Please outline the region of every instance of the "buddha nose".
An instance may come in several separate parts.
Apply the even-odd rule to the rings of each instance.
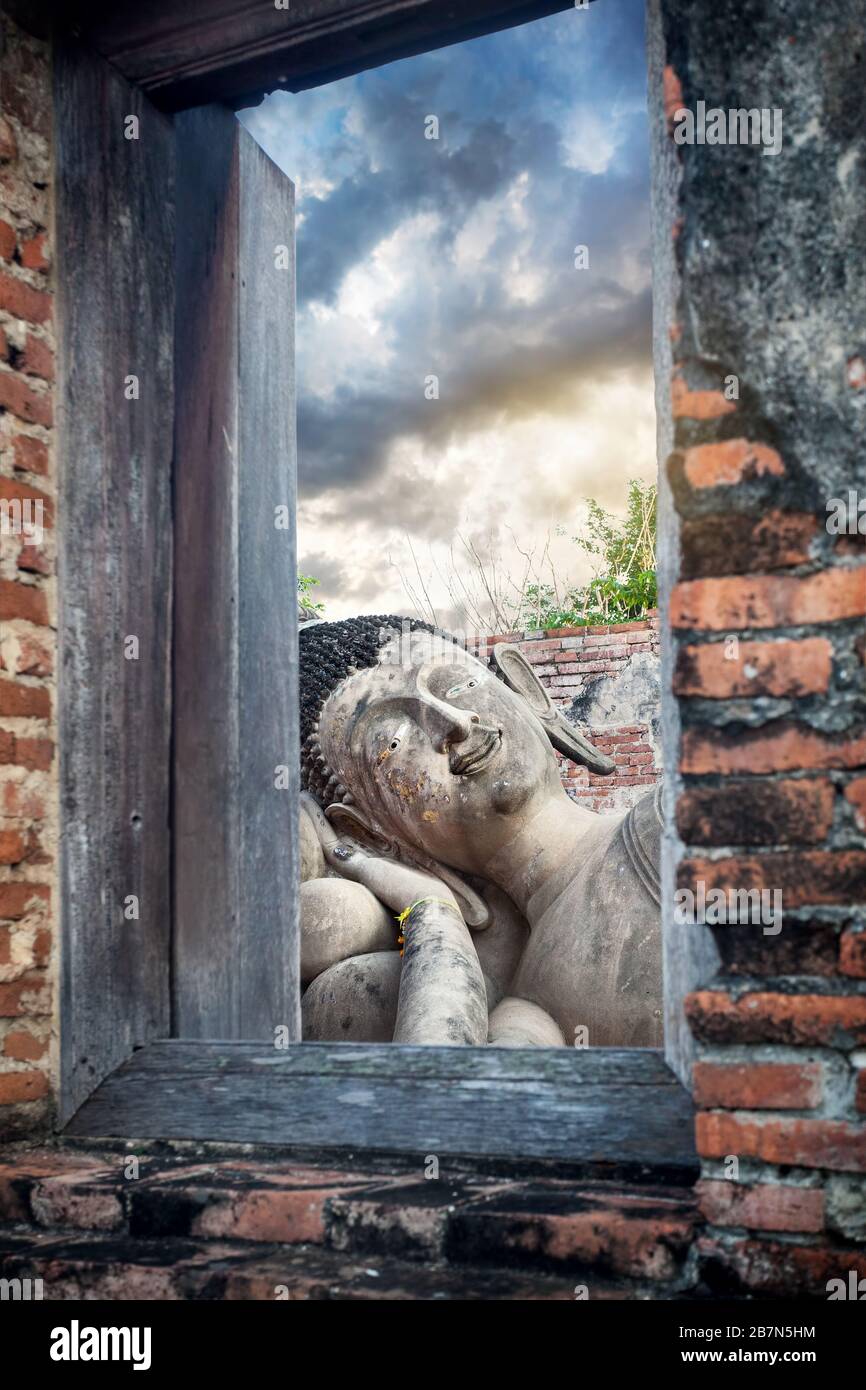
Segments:
[[[463,742],[470,738],[474,729],[480,724],[480,717],[475,711],[456,706],[435,696],[430,689],[427,678],[427,668],[422,668],[418,676],[417,683],[418,693],[422,701],[425,718],[429,723],[432,740],[438,751],[445,752],[452,746]]]
[[[434,744],[440,752],[447,752],[452,746],[462,743],[470,738],[474,729],[480,724],[479,715],[473,711],[461,709],[433,697],[425,702],[425,707],[433,724]]]
[[[449,705],[447,722],[448,727],[442,741],[442,751],[446,751],[452,746],[463,742],[470,738],[474,728],[481,724],[477,713],[470,711],[464,711]]]

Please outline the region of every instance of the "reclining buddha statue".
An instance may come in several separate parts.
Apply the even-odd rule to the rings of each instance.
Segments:
[[[301,958],[303,1037],[309,1040],[556,1046],[658,1046],[662,1035],[662,974],[658,871],[660,823],[657,792],[650,792],[625,814],[602,816],[578,805],[563,788],[555,751],[602,774],[613,767],[558,710],[517,646],[497,644],[488,666],[453,639],[420,621],[378,616],[303,624],[299,640],[302,762],[301,833]]]

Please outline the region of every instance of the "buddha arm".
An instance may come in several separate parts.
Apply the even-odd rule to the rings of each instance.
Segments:
[[[456,899],[448,885],[431,874],[369,852],[347,836],[338,837],[318,807],[310,809],[320,835],[325,861],[342,876],[366,887],[397,916],[410,908],[403,925],[405,941],[394,1042],[444,1044],[487,1044],[487,1000],[483,974],[475,946]]]
[[[560,1047],[565,1045],[563,1034],[553,1018],[544,1010],[530,1001],[516,997],[505,997],[491,1012],[489,1018],[489,1041],[491,1045],[507,1047]]]
[[[417,902],[404,923],[405,942],[394,1043],[482,1045],[487,1041],[488,1020],[486,992],[482,971],[471,935],[458,909],[445,898],[430,897]]]

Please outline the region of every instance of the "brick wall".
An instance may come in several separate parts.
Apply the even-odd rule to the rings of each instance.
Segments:
[[[697,1245],[702,1275],[715,1291],[828,1298],[828,1280],[866,1275],[866,1023],[866,575],[863,534],[832,535],[827,525],[830,499],[866,494],[863,442],[866,437],[866,286],[862,277],[863,185],[847,171],[866,166],[866,90],[860,76],[863,6],[845,3],[817,20],[794,5],[766,6],[747,0],[734,13],[714,0],[662,0],[655,4],[667,110],[747,104],[784,112],[784,146],[778,157],[764,158],[758,149],[673,145],[659,109],[655,180],[671,261],[667,290],[656,277],[657,305],[670,338],[671,379],[659,383],[663,429],[671,439],[663,501],[672,562],[666,678],[677,700],[664,743],[679,792],[669,833],[677,845],[679,887],[779,891],[783,913],[780,931],[757,924],[666,926],[681,956],[692,950],[688,933],[714,936],[718,964],[686,998],[686,1012],[696,1043],[697,1142],[704,1169],[699,1189],[706,1228]]]
[[[122,1148],[67,1152],[27,1149],[0,1160],[0,1277],[44,1279],[44,1297],[51,1300],[184,1300],[365,1299],[620,1300],[677,1298],[691,1287],[690,1246],[698,1218],[689,1175],[655,1184],[616,1177],[604,1163],[601,1174],[521,1176],[450,1161],[434,1179],[419,1160],[355,1154],[349,1166],[334,1166],[248,1151],[229,1155],[200,1144],[186,1156],[164,1152],[167,1146],[135,1145],[135,1156]]]
[[[10,504],[0,537],[0,894],[0,1133],[37,1128],[49,1118],[52,1065],[52,991],[57,815],[54,770],[55,705],[54,478],[52,447],[54,332],[52,316],[51,225],[50,74],[48,44],[23,32],[5,15],[0,63],[0,500]],[[38,510],[15,512],[17,503],[42,503],[42,540],[34,528]]]
[[[662,777],[658,723],[660,686],[658,617],[654,612],[644,621],[593,627],[571,627],[491,636],[477,654],[486,657],[497,641],[517,644],[554,701],[594,744],[617,762],[615,773],[601,777],[560,756],[562,781],[572,797],[595,812],[612,813],[628,808]]]

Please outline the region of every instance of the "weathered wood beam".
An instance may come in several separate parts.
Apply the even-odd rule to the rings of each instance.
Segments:
[[[175,505],[176,574],[174,646],[174,911],[172,997],[175,1035],[273,1039],[275,1027],[299,1037],[297,802],[299,791],[295,537],[295,448],[293,187],[224,106],[212,106],[177,116],[177,274]]]
[[[130,80],[140,84],[156,104],[169,112],[220,100],[237,108],[257,103],[265,93],[279,87],[292,91],[317,86],[366,69],[572,8],[575,0],[289,0],[285,8],[257,0],[189,0],[181,6],[174,0],[141,0],[135,5],[117,5],[115,0],[66,0],[57,7],[61,24],[74,24],[78,32]]]
[[[139,1051],[99,1088],[66,1129],[69,1135],[89,1138],[186,1139],[398,1154],[443,1154],[553,1160],[579,1166],[609,1166],[619,1171],[647,1169],[683,1179],[695,1176],[692,1101],[656,1052],[633,1049],[518,1049],[309,1044],[281,1049],[238,1043],[154,1043]]]
[[[171,123],[104,61],[78,44],[59,43],[55,54],[55,95],[58,358],[59,729],[61,830],[61,1116],[70,1115],[92,1089],[136,1045],[169,1032],[170,849],[169,828],[171,697],[170,677],[172,557],[171,483],[173,402],[174,137]]]

